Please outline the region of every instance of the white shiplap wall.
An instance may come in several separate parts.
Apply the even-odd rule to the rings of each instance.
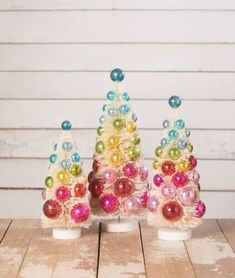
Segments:
[[[166,99],[176,93],[183,98],[181,113],[192,131],[191,140],[195,147],[195,154],[199,159],[199,170],[201,174],[202,197],[208,205],[207,217],[222,218],[235,217],[235,120],[235,0],[173,0],[128,0],[124,1],[96,0],[91,1],[81,0],[0,0],[0,170],[1,174],[0,187],[0,217],[39,217],[41,208],[40,189],[47,174],[48,162],[47,158],[60,133],[58,128],[62,120],[69,119],[73,122],[75,137],[84,160],[85,170],[89,172],[99,115],[107,91],[112,88],[112,83],[109,79],[109,71],[115,67],[121,67],[127,72],[123,85],[132,97],[132,107],[139,116],[139,125],[147,164],[150,169],[155,147],[159,143],[161,123],[169,111]]]

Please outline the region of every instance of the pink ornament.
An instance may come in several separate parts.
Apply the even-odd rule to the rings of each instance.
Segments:
[[[90,211],[87,205],[81,203],[77,203],[79,204],[74,205],[70,213],[71,217],[74,221],[79,223],[82,222],[86,221],[88,218],[90,214]]]
[[[70,199],[71,195],[70,190],[65,186],[59,186],[56,190],[55,194],[58,201],[63,202],[64,202]]]
[[[188,178],[186,174],[182,172],[178,172],[173,176],[172,180],[175,186],[179,187],[183,187],[188,181]]]
[[[192,176],[194,181],[197,182],[198,182],[200,178],[200,174],[195,170],[193,172],[193,176]]]
[[[147,203],[147,207],[150,212],[156,212],[159,204],[159,202],[156,197],[157,196],[152,195],[154,196],[150,196],[148,199]]]
[[[123,208],[125,213],[126,212],[128,214],[133,214],[135,215],[140,213],[142,208],[142,203],[140,198],[136,196],[129,196],[128,199],[127,197],[123,203]]]
[[[148,178],[148,171],[147,167],[143,166],[139,168],[139,172],[140,178],[143,182],[144,181]]]
[[[153,179],[153,181],[156,186],[160,186],[164,181],[162,176],[158,174],[156,174]]]
[[[117,211],[119,206],[119,203],[117,198],[112,194],[105,194],[100,198],[100,202],[101,206],[106,213],[113,213]]]
[[[132,178],[136,176],[138,171],[136,167],[131,163],[128,163],[124,166],[123,171],[124,175],[129,178]]]
[[[115,179],[116,181],[117,175],[115,171],[116,170],[110,169],[106,170],[105,170],[103,174],[103,179],[108,183],[112,183]]]
[[[176,194],[176,188],[175,186],[170,184],[167,184],[163,186],[162,189],[162,193],[167,199],[174,198]]]
[[[46,200],[46,189],[43,189],[41,192],[42,199],[45,200]]]
[[[140,198],[142,203],[142,207],[145,208],[146,208],[148,199],[149,198],[149,194],[146,190],[146,192],[144,192],[142,196]]]
[[[197,192],[194,187],[190,186],[187,186],[180,189],[179,194],[179,199],[181,203],[185,206],[189,206],[193,205],[193,202],[194,204],[197,198],[197,194],[198,196]]]
[[[196,208],[195,209],[195,213],[194,215],[199,218],[200,218],[204,215],[206,211],[206,207],[204,203],[201,201],[200,200],[197,204]]]

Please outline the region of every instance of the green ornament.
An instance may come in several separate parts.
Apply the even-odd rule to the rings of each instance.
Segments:
[[[105,145],[103,141],[98,141],[96,144],[95,148],[97,153],[99,154],[103,153],[105,149]]]
[[[101,126],[100,125],[97,129],[97,133],[100,137],[103,133],[104,131],[104,128]]]
[[[172,147],[168,150],[168,154],[171,159],[176,160],[181,157],[181,151],[176,147]]]
[[[137,134],[133,134],[135,135],[132,135],[131,139],[131,143],[135,144],[133,145],[138,145],[140,142],[141,141],[139,135]]]
[[[45,182],[45,184],[50,190],[53,186],[54,182],[53,181],[53,177],[51,176],[47,176],[49,177],[46,177]]]
[[[161,157],[163,153],[163,146],[160,146],[156,148],[155,153],[155,154],[157,157]]]
[[[130,159],[132,160],[137,159],[140,155],[140,150],[138,148],[134,147],[129,147],[127,152]]]
[[[124,129],[125,124],[124,120],[120,118],[118,118],[113,121],[113,125],[116,129],[121,130],[123,127]]]
[[[80,165],[78,164],[73,164],[70,169],[70,173],[74,176],[76,177],[80,175],[82,171],[82,169]]]

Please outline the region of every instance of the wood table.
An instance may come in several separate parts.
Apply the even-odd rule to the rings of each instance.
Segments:
[[[205,220],[204,224],[193,230],[193,239],[183,242],[157,241],[157,230],[147,226],[145,221],[141,221],[139,229],[133,232],[114,234],[102,232],[100,224],[96,223],[88,230],[83,230],[83,236],[77,240],[54,240],[51,236],[51,230],[42,230],[40,224],[40,220],[10,220],[2,219],[0,223],[0,278],[13,278],[17,277],[24,278],[91,278],[95,277],[104,278],[140,278],[144,277],[151,278],[179,277],[184,278],[199,277],[203,278],[212,277],[221,277],[225,278],[235,277],[235,220]]]

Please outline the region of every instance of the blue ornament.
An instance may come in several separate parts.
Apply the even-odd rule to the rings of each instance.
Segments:
[[[62,160],[60,164],[63,169],[69,169],[71,165],[71,163],[69,159],[66,159]]]
[[[169,120],[164,120],[163,122],[163,126],[164,128],[168,128],[170,125],[170,124]]]
[[[166,146],[168,144],[168,140],[166,138],[162,138],[160,142],[160,143],[162,146]]]
[[[184,149],[186,148],[188,144],[187,141],[186,141],[182,139],[180,139],[177,144],[178,147],[183,150]]]
[[[57,144],[54,145],[54,149],[56,152],[57,146]]]
[[[79,162],[80,160],[80,155],[77,153],[73,153],[71,156],[72,161],[75,162]]]
[[[171,129],[168,133],[169,138],[171,139],[175,139],[179,137],[179,132],[177,130],[173,129]]]
[[[71,122],[67,120],[65,121],[63,121],[61,125],[62,129],[65,130],[70,130],[72,126]]]
[[[132,115],[132,119],[135,123],[138,119],[138,116],[137,118],[136,114],[133,113]]]
[[[181,119],[177,119],[179,120],[175,121],[175,127],[177,127],[179,129],[183,129],[185,126],[185,122]]]
[[[99,121],[102,125],[105,121],[105,116],[103,114],[101,117],[100,115]]]
[[[124,104],[120,106],[119,109],[120,113],[125,114],[127,114],[129,111],[130,110],[128,105]]]
[[[107,104],[105,104],[104,106],[103,104],[102,110],[105,111],[107,106]]]
[[[169,105],[173,108],[178,108],[181,104],[181,99],[177,96],[173,96],[171,97],[170,97],[169,101]]]
[[[49,159],[51,163],[55,163],[57,159],[57,155],[56,154],[52,154]]]
[[[115,100],[116,98],[116,93],[113,91],[111,91],[107,93],[107,99],[111,101]]]
[[[73,146],[70,142],[66,141],[64,143],[63,141],[62,147],[65,151],[69,151],[72,150]]]
[[[185,134],[188,138],[189,137],[191,133],[189,129],[185,129]]]
[[[117,109],[113,108],[109,108],[108,110],[108,114],[113,117],[115,117],[118,113]]]
[[[122,95],[123,100],[128,101],[130,100],[130,98],[127,92],[124,92]]]
[[[117,82],[121,82],[124,78],[124,73],[121,69],[115,68],[117,69],[112,70],[110,74],[110,77],[112,81]]]

